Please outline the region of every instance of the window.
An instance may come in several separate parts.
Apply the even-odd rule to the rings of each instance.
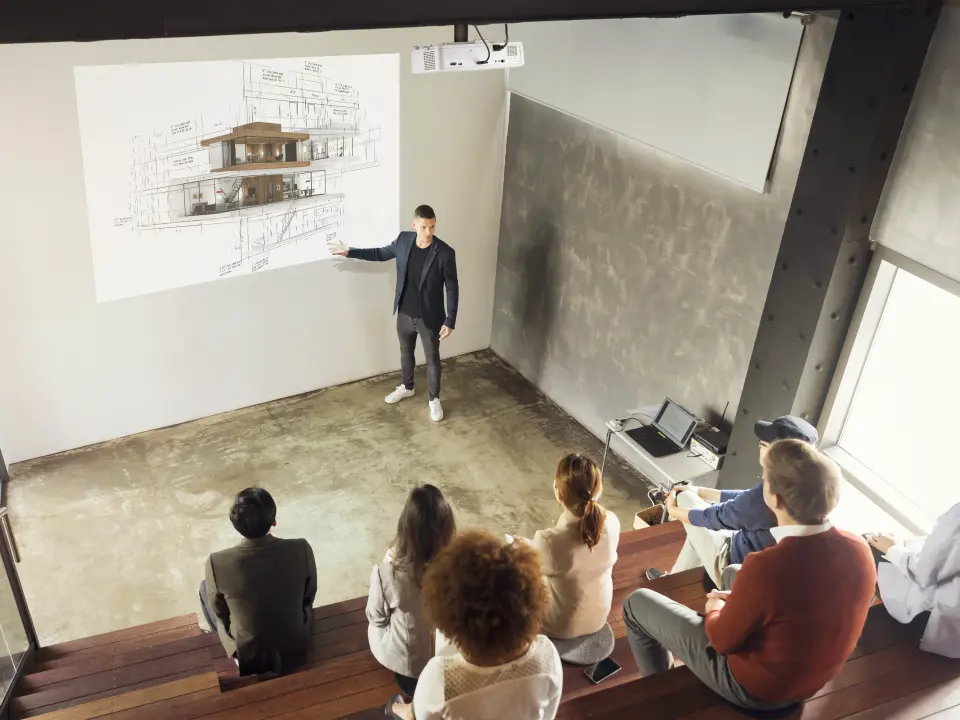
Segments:
[[[848,479],[891,515],[918,532],[927,532],[938,515],[960,500],[960,470],[953,447],[960,439],[955,437],[953,418],[960,406],[960,285],[881,247],[875,259],[846,348],[846,361],[841,363],[827,407],[824,445],[843,467]]]

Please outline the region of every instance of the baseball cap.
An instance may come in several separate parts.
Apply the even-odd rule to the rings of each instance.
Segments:
[[[795,416],[788,415],[777,418],[771,422],[765,421],[755,422],[754,433],[758,439],[770,443],[782,439],[796,439],[815,444],[819,441],[817,430],[810,424],[801,418]]]

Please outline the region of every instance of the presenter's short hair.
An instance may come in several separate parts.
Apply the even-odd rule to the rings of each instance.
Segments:
[[[427,566],[422,585],[422,602],[427,614],[439,630],[470,658],[506,657],[525,648],[539,633],[542,616],[548,606],[549,598],[543,580],[537,551],[526,542],[505,543],[502,539],[485,532],[469,531],[456,536]]]
[[[417,207],[414,212],[414,217],[417,218],[431,220],[436,220],[436,214],[432,207],[424,204]]]
[[[835,508],[839,499],[841,473],[838,464],[808,443],[797,439],[782,439],[771,444],[763,460],[764,476],[772,493],[779,496],[791,517],[803,525],[821,525]]]
[[[253,539],[264,537],[270,530],[276,520],[276,504],[269,492],[262,488],[252,487],[243,490],[238,493],[229,514],[233,526],[245,538]]]

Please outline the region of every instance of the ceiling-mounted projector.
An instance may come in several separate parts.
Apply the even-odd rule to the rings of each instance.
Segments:
[[[456,71],[499,70],[524,66],[524,60],[522,43],[516,42],[486,44],[482,41],[465,42],[415,47],[412,53],[412,71],[417,74]]]

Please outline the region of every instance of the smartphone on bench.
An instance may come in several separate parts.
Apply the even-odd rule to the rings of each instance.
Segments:
[[[621,667],[611,658],[609,657],[585,669],[585,674],[592,684],[597,684],[620,671]]]

